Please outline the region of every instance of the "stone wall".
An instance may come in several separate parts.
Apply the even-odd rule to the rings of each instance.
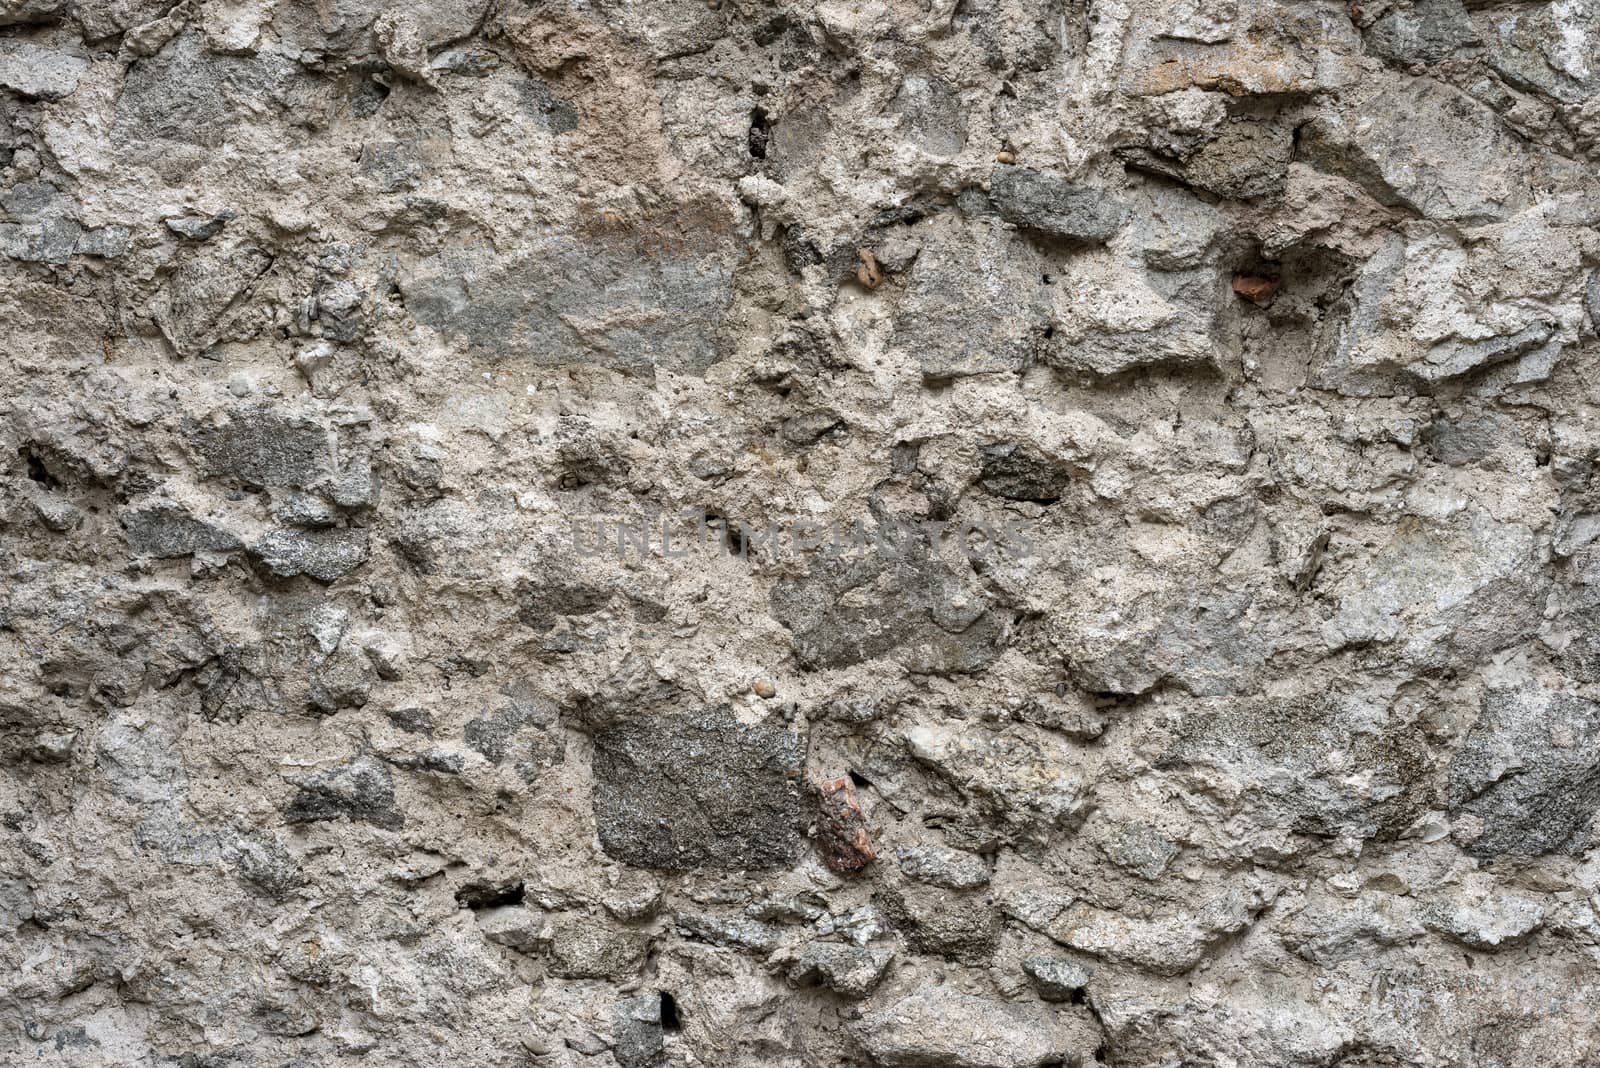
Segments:
[[[1550,1067],[1600,1064],[1600,630],[1600,2],[1271,0],[0,0],[0,1063],[23,1066],[747,1066]]]

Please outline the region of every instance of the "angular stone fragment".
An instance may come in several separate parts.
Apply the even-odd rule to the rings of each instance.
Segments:
[[[794,982],[804,984],[820,984],[845,997],[855,999],[866,997],[879,985],[895,955],[894,950],[884,947],[871,948],[831,942],[812,942],[805,947],[799,958],[789,969],[788,976]]]
[[[1075,905],[1056,919],[1048,933],[1064,945],[1109,961],[1132,965],[1161,976],[1177,976],[1192,969],[1217,945],[1248,926],[1260,904],[1231,891],[1202,904],[1194,910],[1153,919],[1134,918],[1085,904]]]
[[[770,924],[744,917],[730,917],[691,913],[680,913],[674,918],[678,929],[685,937],[714,945],[748,950],[761,955],[769,954],[778,946],[781,936],[779,930]]]
[[[184,426],[184,434],[200,459],[200,476],[207,479],[224,479],[258,487],[306,487],[333,473],[333,444],[327,428],[310,417],[266,407],[241,407],[230,410],[225,421],[218,424],[189,422]]]
[[[1567,693],[1531,688],[1487,691],[1479,717],[1451,764],[1449,776],[1449,807],[1467,851],[1480,859],[1505,855],[1534,856],[1553,853],[1579,854],[1593,841],[1593,821],[1600,808],[1600,704]],[[1462,835],[1462,817],[1474,817],[1482,828],[1478,833]]]
[[[1068,960],[1053,957],[1037,956],[1028,958],[1023,963],[1023,968],[1043,1000],[1057,1002],[1069,1000],[1087,985],[1092,975],[1092,970]]]
[[[365,563],[368,557],[368,532],[360,527],[321,531],[304,531],[289,529],[273,529],[249,547],[249,553],[278,578],[288,578],[304,575],[324,583],[330,583],[352,572]]]
[[[996,658],[1007,615],[970,587],[971,580],[931,554],[921,539],[906,535],[894,548],[871,548],[858,557],[820,553],[806,573],[782,578],[772,590],[772,613],[794,636],[795,654],[803,666],[813,669],[844,666],[889,655],[917,673],[968,673],[980,671]]]
[[[510,257],[493,256],[482,250],[457,249],[438,254],[402,273],[398,281],[408,311],[421,322],[475,354],[494,361],[517,360],[539,366],[590,364],[646,377],[657,367],[680,373],[700,373],[727,354],[721,321],[732,299],[732,279],[745,251],[719,216],[687,210],[621,232],[584,235],[551,231]]]
[[[354,822],[364,822],[388,830],[398,830],[404,823],[404,819],[394,806],[394,793],[390,772],[384,764],[371,756],[363,755],[348,764],[324,771],[288,778],[289,783],[297,788],[297,793],[284,812],[284,821],[291,824],[335,820],[344,817]]]
[[[909,878],[930,885],[958,891],[972,890],[987,884],[990,879],[989,869],[982,857],[972,853],[935,846],[902,848],[896,853],[901,871]]]
[[[797,738],[784,727],[742,724],[723,708],[687,715],[627,719],[602,729],[595,737],[593,810],[602,848],[613,858],[641,867],[675,870],[715,870],[764,869],[790,864],[799,848],[802,822],[799,782],[801,755]]]
[[[989,492],[1007,499],[1052,503],[1062,497],[1071,475],[1065,466],[1026,444],[1006,443],[984,447],[981,451],[982,464],[978,483]]]
[[[1483,951],[1494,951],[1517,945],[1525,941],[1543,925],[1545,912],[1538,902],[1522,897],[1510,895],[1496,895],[1480,900],[1438,904],[1423,913],[1423,924],[1429,929],[1447,936],[1471,948]]]
[[[899,114],[908,140],[919,148],[935,156],[948,157],[959,153],[966,143],[967,133],[965,114],[959,92],[943,80],[918,73],[905,78],[891,106],[893,112]]]
[[[1462,222],[1487,222],[1507,217],[1529,198],[1523,150],[1493,112],[1458,90],[1432,79],[1415,79],[1376,94],[1347,115],[1327,110],[1301,130],[1301,155],[1320,168],[1354,180],[1381,202],[1407,207],[1426,218]]]
[[[180,506],[163,504],[144,508],[124,511],[120,519],[133,553],[163,559],[187,556],[199,552],[229,552],[243,548],[241,540],[229,531],[195,518]]]
[[[27,40],[3,39],[0,43],[0,88],[9,89],[25,97],[47,100],[58,100],[71,94],[90,65],[87,61],[76,56],[46,48]]]
[[[1083,1064],[1089,1062],[1099,1045],[1098,1032],[1088,1014],[1054,1010],[1038,1004],[1019,1004],[974,997],[943,986],[913,994],[847,1025],[848,1031],[878,1066],[894,1068],[1036,1068],[1052,1063]]]
[[[614,1004],[612,1011],[613,1054],[620,1068],[646,1068],[659,1062],[664,1050],[664,1033],[661,996],[657,994],[646,994],[622,1000]]]
[[[902,933],[910,946],[921,953],[939,955],[969,966],[979,966],[992,958],[998,949],[1001,926],[1001,914],[978,896],[953,894],[939,889],[911,884],[886,892],[881,897],[884,912]]]
[[[201,34],[190,32],[178,35],[150,59],[139,59],[130,66],[115,108],[111,132],[114,141],[174,141],[202,147],[225,142],[239,129],[241,116],[269,105],[289,107],[295,93],[306,89],[309,80],[291,60],[271,52],[248,56],[221,56],[207,52]]]
[[[521,904],[474,909],[474,919],[487,940],[526,953],[540,952],[549,948],[553,935],[553,930],[545,914],[539,910]]]
[[[925,378],[937,381],[980,374],[1019,371],[1030,361],[1048,324],[1040,281],[1043,271],[1037,251],[1021,238],[995,223],[973,220],[948,235],[937,235],[922,251],[912,268],[895,319],[894,343],[920,362]]]
[[[1373,52],[1401,66],[1438,63],[1464,46],[1477,43],[1478,35],[1469,14],[1460,0],[1416,0],[1410,7],[1392,9],[1377,21],[1367,33],[1368,46]]]
[[[1128,208],[1103,189],[1073,183],[1058,175],[1021,166],[1001,165],[992,172],[990,192],[993,202],[1001,217],[1017,226],[1053,237],[1097,244],[1107,242],[1128,218]]]
[[[635,974],[644,963],[650,944],[648,932],[610,927],[596,916],[566,915],[555,924],[552,938],[551,974],[568,979],[616,979]]]
[[[1289,166],[1294,154],[1294,129],[1283,122],[1248,119],[1229,119],[1216,133],[1197,145],[1179,151],[1133,146],[1118,153],[1137,168],[1175,179],[1194,188],[1232,199],[1252,199],[1281,193],[1285,185]]]

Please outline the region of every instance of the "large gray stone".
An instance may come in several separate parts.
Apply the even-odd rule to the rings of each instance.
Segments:
[[[990,193],[995,206],[1002,218],[1022,228],[1057,238],[1097,244],[1109,241],[1127,218],[1129,209],[1105,190],[1071,182],[1058,175],[1021,166],[1001,165],[992,172]]]
[[[848,1025],[849,1032],[878,1066],[892,1068],[1035,1068],[1052,1063],[1083,1064],[1091,1059],[1099,1045],[1098,1031],[1086,1013],[1055,1010],[1040,1004],[1009,1003],[976,997],[942,986],[907,996]]]
[[[1529,688],[1486,692],[1478,719],[1451,763],[1448,784],[1450,809],[1468,853],[1481,858],[1582,852],[1592,842],[1592,822],[1600,807],[1600,704],[1568,693]],[[1481,834],[1462,833],[1462,817],[1474,817],[1481,825]]]
[[[692,714],[627,719],[600,730],[595,737],[593,810],[601,845],[608,855],[635,866],[671,870],[756,870],[792,864],[801,843],[800,746],[794,734],[781,726],[742,724],[723,708]]]

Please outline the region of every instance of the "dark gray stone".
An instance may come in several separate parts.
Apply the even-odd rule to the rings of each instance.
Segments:
[[[1469,854],[1484,859],[1505,855],[1577,854],[1592,843],[1591,823],[1600,807],[1600,704],[1566,693],[1532,689],[1490,690],[1484,696],[1480,716],[1451,763],[1448,789],[1451,816],[1456,820],[1468,814],[1482,820],[1483,832],[1463,845]]]
[[[612,1014],[613,1054],[620,1068],[646,1068],[660,1063],[664,1055],[664,1028],[662,1019],[661,998],[660,994],[645,994],[614,1003]]]
[[[270,531],[249,548],[250,554],[277,577],[288,578],[304,575],[324,583],[330,583],[352,572],[365,563],[369,555],[367,531],[358,527],[323,531],[303,531],[288,529],[278,529]]]
[[[184,428],[185,437],[200,459],[200,476],[206,479],[223,479],[254,487],[306,487],[332,474],[334,461],[333,442],[327,430],[311,418],[265,407],[233,408],[223,424],[212,425],[189,422]]]
[[[145,508],[126,510],[119,517],[133,553],[164,559],[183,557],[198,552],[231,552],[243,548],[241,540],[229,531],[195,518],[180,506],[163,504]]]
[[[880,898],[884,912],[916,951],[945,957],[970,966],[979,966],[988,962],[997,951],[1002,927],[1000,913],[980,897],[956,894],[933,888],[908,885],[884,893]]]
[[[228,222],[235,218],[235,214],[230,208],[208,217],[201,215],[188,215],[168,218],[163,221],[169,230],[183,238],[197,242],[203,242],[221,233]]]
[[[821,984],[841,996],[856,999],[867,997],[881,982],[895,956],[894,950],[886,947],[860,947],[843,943],[813,942],[805,947],[799,958],[789,969],[788,976],[793,982],[809,985]]]
[[[394,806],[394,794],[391,775],[384,763],[364,754],[346,765],[324,771],[290,778],[289,783],[297,788],[297,793],[284,812],[285,823],[295,824],[347,818],[355,822],[364,822],[388,830],[398,830],[405,822]]]
[[[1004,498],[1052,504],[1064,494],[1071,473],[1064,467],[1030,446],[1012,443],[984,446],[981,453],[982,463],[978,483],[988,492]]]
[[[204,48],[202,35],[190,32],[177,36],[153,57],[136,60],[129,68],[116,104],[110,133],[114,141],[174,141],[208,148],[226,142],[246,114],[269,104],[285,110],[295,106],[296,94],[308,92],[313,80],[287,57],[267,52],[245,57],[213,55]]]
[[[1106,190],[1071,182],[1058,175],[1019,166],[1001,165],[994,169],[991,179],[990,196],[1001,217],[1017,226],[1058,238],[1098,244],[1108,241],[1127,219],[1129,209]]]
[[[802,758],[800,742],[786,727],[741,724],[724,708],[687,715],[623,720],[600,730],[595,737],[593,810],[602,847],[609,856],[636,866],[672,870],[765,869],[790,865],[799,849],[803,824],[799,783]]]

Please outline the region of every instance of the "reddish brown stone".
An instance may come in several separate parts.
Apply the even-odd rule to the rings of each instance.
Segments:
[[[824,862],[830,870],[841,873],[859,871],[872,862],[876,855],[869,838],[864,814],[849,776],[819,782],[815,787],[818,803],[816,840]]]
[[[1262,306],[1270,301],[1280,284],[1278,280],[1258,276],[1241,274],[1234,276],[1232,284],[1233,291],[1240,297]]]

